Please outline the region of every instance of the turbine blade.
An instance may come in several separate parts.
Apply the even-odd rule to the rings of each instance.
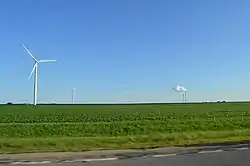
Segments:
[[[33,67],[29,77],[28,80],[29,80],[34,72],[35,69],[37,65],[37,63],[35,63]]]
[[[36,59],[26,47],[25,45],[22,45],[23,47],[32,58],[33,60],[38,61]]]
[[[57,60],[40,60],[37,62],[55,62]]]

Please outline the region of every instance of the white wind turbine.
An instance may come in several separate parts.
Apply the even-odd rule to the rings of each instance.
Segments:
[[[76,90],[74,87],[72,90],[72,104],[76,103],[75,102],[75,98]]]
[[[33,104],[36,105],[37,105],[37,101],[38,89],[38,63],[43,62],[54,62],[57,60],[37,60],[31,53],[24,44],[23,46],[22,44],[23,47],[32,58],[34,61],[34,65],[30,74],[29,78],[29,80],[34,72],[34,89]]]

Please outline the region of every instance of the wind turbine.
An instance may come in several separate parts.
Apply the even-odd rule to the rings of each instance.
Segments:
[[[74,87],[72,90],[72,104],[76,103],[75,102],[75,97],[76,89]]]
[[[22,45],[23,49],[24,48],[34,61],[34,65],[30,74],[29,78],[29,80],[34,72],[34,89],[33,104],[36,105],[37,105],[37,101],[38,89],[38,63],[54,62],[57,60],[37,60],[27,48],[25,45]]]

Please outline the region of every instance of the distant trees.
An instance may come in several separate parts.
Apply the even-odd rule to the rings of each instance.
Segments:
[[[217,103],[226,103],[226,101],[217,101]]]

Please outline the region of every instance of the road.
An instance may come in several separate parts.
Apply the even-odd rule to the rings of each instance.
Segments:
[[[106,161],[96,161],[87,162],[65,163],[55,163],[33,164],[29,163],[30,166],[67,166],[154,166],[209,166],[250,166],[250,149],[241,149],[243,150],[231,151],[222,151],[220,150],[203,153],[190,154],[186,155],[159,155],[149,156],[134,158],[122,159]],[[21,164],[15,163],[21,166],[26,164]]]

